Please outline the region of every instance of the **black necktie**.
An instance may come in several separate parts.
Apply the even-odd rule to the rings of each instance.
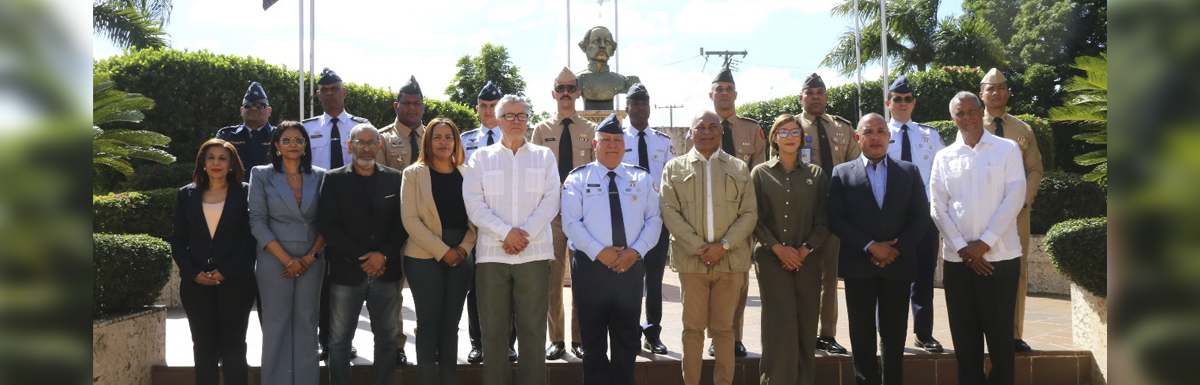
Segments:
[[[834,166],[830,146],[828,142],[828,137],[827,132],[820,117],[816,117],[816,124],[818,133],[820,157],[821,162],[820,167],[827,172]]]
[[[910,162],[912,161],[910,140],[908,134],[909,127],[904,123],[901,128],[902,139],[901,160]]]
[[[343,166],[344,164],[342,142],[340,137],[340,133],[338,129],[338,120],[335,118],[332,122],[332,129],[330,135],[330,170],[335,169]]]
[[[571,120],[568,118],[562,120],[563,126],[563,131],[559,138],[558,166],[560,177],[560,183],[564,181],[566,177],[571,170],[573,165],[572,158],[572,140],[569,129],[569,125],[571,124]]]
[[[614,247],[626,247],[627,243],[621,207],[620,198],[615,180],[616,174],[614,171],[608,171],[609,180],[608,189],[610,208],[610,224],[612,227],[612,242]]]
[[[645,132],[641,130],[638,134],[639,138],[638,148],[639,166],[649,171],[648,147],[645,138]]]
[[[733,140],[731,126],[728,120],[722,120],[721,124],[723,128],[722,141],[722,150],[731,155],[735,155],[734,142]]]
[[[1002,118],[998,117],[994,119],[995,127],[994,134],[995,136],[1003,138],[1004,136],[1004,128],[1002,122],[1003,122]]]
[[[489,146],[494,144],[493,132],[492,130],[488,130],[487,135],[487,145]]]
[[[418,139],[416,131],[412,130],[409,136],[409,143],[412,147],[412,150],[410,163],[416,163],[419,157],[422,144],[418,143]]]

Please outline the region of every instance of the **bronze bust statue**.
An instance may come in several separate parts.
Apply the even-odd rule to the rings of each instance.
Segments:
[[[587,70],[577,73],[578,82],[582,92],[585,110],[613,110],[613,99],[616,95],[625,93],[632,85],[641,82],[637,76],[626,76],[610,71],[607,61],[615,53],[616,44],[611,33],[606,27],[598,26],[590,29],[578,44],[585,54],[589,61]]]

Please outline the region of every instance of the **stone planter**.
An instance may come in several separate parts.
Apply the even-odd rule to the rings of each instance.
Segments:
[[[175,308],[182,307],[182,303],[179,294],[180,280],[180,276],[177,264],[171,263],[171,271],[167,282],[163,288],[159,297],[155,300],[154,304],[164,306],[171,308]]]
[[[151,385],[151,365],[165,360],[165,326],[166,307],[156,306],[142,311],[100,319],[93,321],[93,376],[95,385]]]
[[[1093,384],[1107,384],[1108,349],[1107,330],[1107,302],[1106,298],[1099,297],[1071,283],[1072,325],[1073,343],[1077,346],[1092,352],[1094,359],[1091,378]]]

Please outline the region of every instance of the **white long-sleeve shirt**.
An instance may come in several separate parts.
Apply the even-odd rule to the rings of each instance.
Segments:
[[[476,263],[518,264],[542,260],[552,260],[554,256],[550,222],[558,215],[560,208],[560,185],[556,159],[549,149],[526,142],[515,152],[497,142],[496,145],[483,147],[476,150],[466,163],[463,186],[463,198],[468,217],[477,226],[479,235],[476,247]],[[501,244],[513,227],[529,232],[529,245],[517,255],[508,255]]]
[[[930,176],[931,214],[942,235],[943,259],[953,262],[961,262],[957,252],[971,241],[981,240],[992,248],[983,257],[988,261],[1004,261],[1022,256],[1017,227],[1016,218],[1025,201],[1025,175],[1020,151],[1015,142],[995,136],[985,131],[974,148],[966,145],[961,134],[956,141],[936,154]]]

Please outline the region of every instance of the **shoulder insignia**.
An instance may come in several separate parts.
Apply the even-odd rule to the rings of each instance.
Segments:
[[[749,121],[753,123],[758,124],[758,123],[756,120],[739,115],[735,115],[739,118],[744,120]]]
[[[302,120],[302,123],[305,123],[318,120],[319,119],[319,115],[318,117],[313,117],[306,119]]]
[[[460,136],[464,136],[468,134],[472,134],[477,132],[480,130],[477,128],[473,128],[475,129],[468,130],[461,133]]]
[[[645,172],[647,173],[651,172],[646,168],[642,167],[643,166],[630,164],[625,164],[631,167]]]
[[[660,131],[656,130],[652,131],[657,135],[668,139],[668,140],[672,138],[668,135]]]
[[[223,134],[232,134],[241,125],[233,125],[224,127],[218,129],[215,135],[215,136],[219,136]]]
[[[853,126],[853,123],[852,123],[848,120],[840,116],[834,115],[828,115],[831,116],[835,121],[840,121],[849,125]]]
[[[577,167],[571,170],[569,173],[574,173],[583,169],[587,167],[590,163],[589,164],[585,164]]]
[[[350,120],[360,123],[368,123],[370,122],[366,119],[362,117],[358,116],[352,116],[351,115]]]

